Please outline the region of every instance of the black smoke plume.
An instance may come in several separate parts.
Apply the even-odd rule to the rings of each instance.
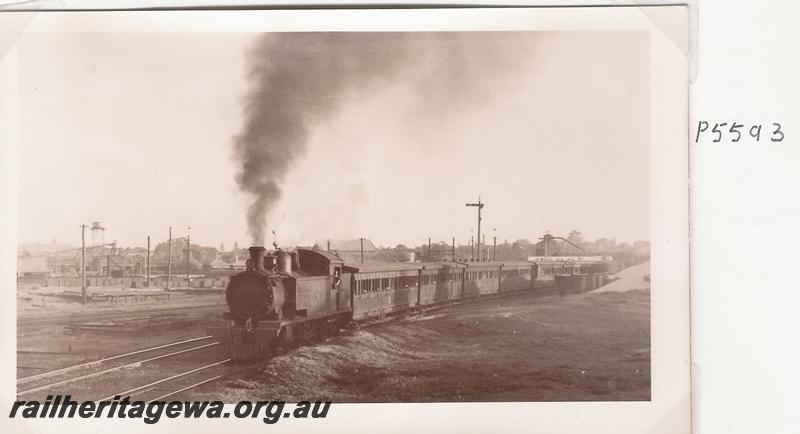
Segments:
[[[254,245],[264,245],[268,211],[281,197],[281,183],[295,160],[304,154],[309,135],[315,124],[342,109],[343,100],[383,85],[390,85],[400,76],[414,84],[422,116],[431,111],[453,110],[465,100],[485,97],[490,88],[487,79],[514,58],[500,54],[503,33],[272,33],[260,36],[248,54],[248,77],[250,87],[245,99],[243,130],[235,138],[234,158],[240,166],[236,178],[239,188],[253,197],[247,212],[248,229]],[[482,87],[482,92],[475,92],[476,87]]]

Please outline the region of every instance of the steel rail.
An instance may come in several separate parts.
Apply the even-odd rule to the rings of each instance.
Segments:
[[[160,401],[167,397],[172,396],[185,391],[219,379],[231,374],[221,374],[216,376],[215,376],[182,388],[168,393],[153,399],[148,400],[148,402]]]
[[[103,375],[107,373],[141,365],[150,362],[202,349],[211,347],[219,344],[221,342],[216,342],[207,344],[151,358],[107,369],[93,373],[71,378],[46,385],[18,392],[16,396],[20,396],[38,391],[50,389],[54,387],[78,381]]]
[[[119,393],[117,393],[109,397],[104,398],[98,401],[109,401],[118,396],[124,397],[125,396],[130,396],[131,394],[154,386],[160,384],[207,369],[221,365],[229,362],[233,359],[230,358],[197,368],[153,382]]]
[[[223,378],[253,370],[262,366],[262,363],[252,363],[239,369],[236,369],[198,382],[182,388],[165,394],[153,399],[149,399],[148,402],[158,401],[170,396],[180,393]],[[232,358],[227,360],[232,361]]]
[[[184,344],[212,338],[213,336],[209,335],[203,337],[195,338],[158,346],[135,351],[104,358],[93,361],[54,370],[17,379],[17,385],[22,384],[34,380],[70,372],[81,368],[97,366],[104,363],[114,360],[135,355]]]

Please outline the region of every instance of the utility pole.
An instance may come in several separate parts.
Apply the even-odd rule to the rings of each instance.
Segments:
[[[168,263],[167,286],[167,290],[169,290],[170,286],[171,276],[172,254],[171,255],[172,247],[172,228],[170,225],[169,230],[168,253]]]
[[[364,239],[362,236],[360,239],[360,256],[361,262],[363,265],[364,261]]]
[[[496,233],[496,229],[497,228],[493,229],[494,234],[493,235],[493,261],[496,261],[496,244],[497,240]]]
[[[455,262],[456,258],[456,252],[455,237],[453,237],[452,240],[452,261]]]
[[[478,209],[477,233],[478,244],[477,248],[479,256],[479,262],[480,260],[480,256],[482,256],[481,251],[481,219],[482,221],[481,215],[481,211],[485,204],[481,202],[480,195],[477,203],[467,203],[466,206],[471,207],[477,207]]]
[[[190,277],[189,278],[190,254],[190,233],[191,227],[188,227],[187,238],[187,245],[186,266],[186,273],[187,285],[189,285],[189,281]]]
[[[150,277],[151,279],[150,271],[151,267],[150,266],[150,237],[148,234],[147,239],[147,253],[146,266],[147,282],[146,287],[150,288]]]
[[[86,271],[85,258],[85,232],[86,224],[81,224],[82,233],[81,238],[82,242],[81,253],[81,270],[82,304],[86,305],[88,300],[87,297],[87,291],[85,269]]]
[[[471,235],[470,243],[471,257],[471,261],[474,261],[474,256],[475,258],[474,251],[474,235]]]
[[[548,247],[550,238],[546,235],[543,239],[544,245],[544,257],[547,258],[548,256]]]
[[[431,261],[432,261],[432,254],[431,243],[431,239],[429,236],[428,241],[428,260]]]
[[[485,237],[485,233],[483,236],[482,243],[483,246],[481,250],[480,251],[480,257],[479,261],[489,260],[488,259],[488,249],[485,255],[482,249],[486,247]]]

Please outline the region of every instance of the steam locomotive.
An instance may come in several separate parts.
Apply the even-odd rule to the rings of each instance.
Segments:
[[[279,249],[268,255],[264,247],[249,247],[250,257],[247,261],[247,270],[232,276],[226,291],[226,300],[229,310],[222,315],[222,320],[209,328],[209,333],[224,342],[228,356],[235,360],[264,358],[277,346],[282,346],[289,342],[310,340],[356,323],[406,314],[425,307],[504,292],[537,290],[553,282],[546,279],[538,279],[538,265],[527,262],[434,262],[414,263],[386,262],[346,263],[338,256],[330,252],[299,248],[290,253]]]

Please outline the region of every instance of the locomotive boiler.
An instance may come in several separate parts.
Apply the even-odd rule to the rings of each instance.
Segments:
[[[229,310],[226,317],[234,321],[235,325],[250,328],[256,326],[261,320],[281,320],[283,316],[283,310],[287,295],[287,286],[283,281],[291,276],[291,265],[287,266],[287,256],[284,252],[265,258],[265,247],[249,247],[250,257],[247,261],[247,271],[232,276],[226,290],[226,300]],[[264,265],[267,258],[268,264]]]

